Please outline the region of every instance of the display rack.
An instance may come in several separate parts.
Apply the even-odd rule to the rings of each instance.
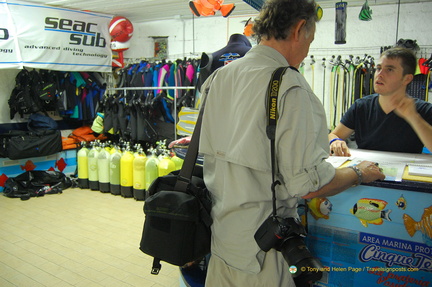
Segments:
[[[110,91],[124,91],[126,94],[126,91],[135,90],[184,90],[195,89],[195,86],[160,86],[158,87],[131,87],[111,88],[107,88],[107,92]],[[174,121],[174,139],[177,140],[177,134],[176,130],[177,120],[177,99],[178,98],[174,97],[174,116],[175,114]]]

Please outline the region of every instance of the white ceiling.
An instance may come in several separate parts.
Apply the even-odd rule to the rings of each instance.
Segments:
[[[127,18],[134,23],[146,22],[151,21],[172,19],[176,18],[191,19],[193,15],[189,8],[189,0],[26,0],[24,1],[79,10],[85,10],[114,15],[122,16]],[[257,11],[242,0],[225,0],[224,4],[233,3],[237,6],[231,14],[231,16],[258,14]],[[432,0],[368,0],[369,6],[373,9],[373,5],[380,5],[404,3],[408,3],[431,2]],[[316,0],[323,8],[328,8],[335,7],[336,0]],[[362,6],[366,0],[344,0],[348,3],[348,7]],[[220,16],[220,12],[216,12],[216,16]]]

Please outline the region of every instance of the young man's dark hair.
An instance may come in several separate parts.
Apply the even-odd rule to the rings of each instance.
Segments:
[[[401,65],[403,69],[403,75],[411,74],[415,74],[417,64],[417,60],[415,55],[412,50],[406,48],[398,47],[394,47],[396,48],[391,48],[385,51],[381,54],[381,57],[386,57],[390,59],[401,59]]]

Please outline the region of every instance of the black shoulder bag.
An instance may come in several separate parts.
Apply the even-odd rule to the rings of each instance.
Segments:
[[[200,111],[191,141],[181,170],[158,178],[151,184],[148,190],[149,197],[145,200],[144,209],[145,219],[140,248],[142,252],[154,257],[151,273],[157,275],[161,268],[160,261],[165,261],[177,266],[181,266],[201,259],[210,253],[211,228],[212,220],[210,215],[211,207],[211,198],[203,180],[202,166],[196,165],[202,117],[204,106]]]

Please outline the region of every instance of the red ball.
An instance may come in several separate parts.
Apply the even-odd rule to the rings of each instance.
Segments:
[[[129,40],[132,37],[133,33],[133,26],[132,24],[127,18],[119,16],[115,16],[111,21],[109,25],[109,32],[113,40],[114,41],[121,42],[125,42]]]

